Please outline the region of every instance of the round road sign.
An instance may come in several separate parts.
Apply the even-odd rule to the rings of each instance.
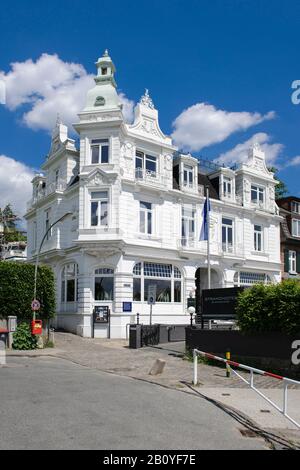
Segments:
[[[31,307],[33,311],[38,311],[40,308],[40,302],[36,299],[34,299],[31,304]]]

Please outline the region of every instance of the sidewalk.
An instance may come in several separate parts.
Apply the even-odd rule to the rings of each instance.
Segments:
[[[227,378],[224,369],[200,363],[198,367],[198,374],[199,386],[193,388],[192,383],[193,366],[191,362],[183,359],[184,343],[169,343],[163,346],[142,348],[137,350],[128,348],[128,340],[109,340],[84,338],[68,333],[55,332],[55,347],[42,350],[26,351],[7,351],[9,365],[9,356],[23,356],[34,357],[52,356],[62,358],[87,367],[119,375],[146,381],[185,392],[200,395],[208,400],[212,400],[229,411],[236,410],[241,413],[241,416],[248,417],[256,424],[264,429],[280,431],[284,433],[284,437],[300,441],[300,431],[277,411],[239,379],[235,376]],[[266,395],[280,404],[282,399],[282,383],[276,379],[260,376],[255,376],[255,384],[261,391],[265,390]],[[300,421],[300,387],[292,386],[289,392],[289,413],[295,420]],[[154,376],[148,373],[157,358],[166,361],[165,369],[162,374]]]

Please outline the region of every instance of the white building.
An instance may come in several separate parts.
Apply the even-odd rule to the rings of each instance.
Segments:
[[[208,174],[195,157],[179,154],[170,137],[163,134],[158,124],[158,114],[147,91],[135,108],[135,119],[133,125],[125,124],[114,78],[115,67],[107,52],[98,61],[95,87],[88,92],[85,109],[79,114],[79,122],[73,126],[80,137],[80,149],[76,148],[75,141],[69,138],[67,127],[58,121],[53,134],[50,152],[42,168],[44,174],[33,178],[33,199],[29,202],[26,217],[28,224],[28,258],[34,261],[41,238],[49,226],[69,210],[73,214],[55,226],[43,246],[41,260],[54,268],[57,281],[57,325],[86,337],[92,336],[93,308],[99,305],[108,305],[111,312],[110,325],[96,324],[95,337],[125,337],[126,324],[135,321],[137,312],[141,314],[141,322],[149,322],[148,285],[157,285],[157,301],[153,308],[153,321],[157,323],[188,323],[187,297],[198,295],[207,285],[206,241],[199,241],[204,199],[204,188],[209,185],[212,209],[210,223],[211,247],[212,287],[231,287],[235,285],[250,285],[258,281],[275,282],[280,281],[280,219],[274,197],[275,180],[266,167],[264,154],[257,145],[250,149],[248,161],[236,170],[214,166]],[[132,302],[132,312],[124,312],[124,302]]]

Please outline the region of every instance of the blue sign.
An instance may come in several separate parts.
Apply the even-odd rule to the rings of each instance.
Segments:
[[[132,302],[123,302],[123,312],[132,312]]]

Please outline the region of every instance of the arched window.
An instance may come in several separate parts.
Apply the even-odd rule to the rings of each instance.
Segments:
[[[173,302],[180,303],[182,296],[182,279],[180,270],[176,267],[170,264],[162,264],[146,262],[140,262],[135,264],[133,271],[133,301],[148,301],[148,291],[149,285],[156,285],[156,302]]]
[[[114,270],[110,268],[100,268],[95,270],[95,274],[94,295],[95,301],[110,301],[114,300]]]
[[[236,272],[234,276],[234,284],[237,286],[247,286],[249,287],[256,284],[260,283],[267,284],[271,284],[271,280],[270,276],[264,273],[246,272],[240,271],[242,272]]]
[[[64,266],[62,270],[61,283],[61,302],[74,302],[78,300],[78,265],[75,263],[71,263]]]

